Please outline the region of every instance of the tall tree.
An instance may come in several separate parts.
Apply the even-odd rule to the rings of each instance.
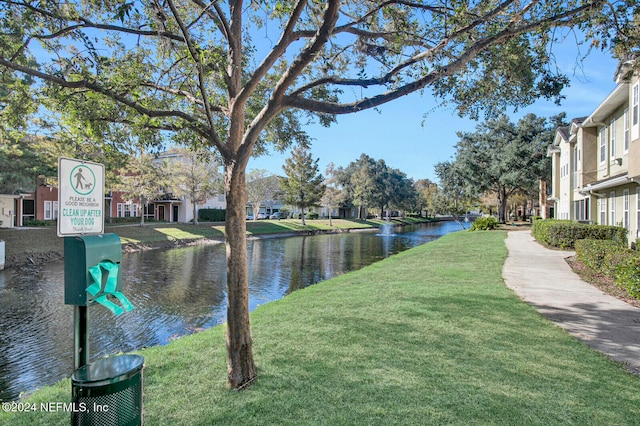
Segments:
[[[501,223],[506,222],[507,203],[509,198],[518,192],[526,192],[537,186],[538,181],[548,168],[548,159],[545,154],[549,139],[549,128],[546,120],[529,113],[515,124],[504,116],[479,124],[474,132],[458,133],[460,140],[456,145],[455,164],[448,172],[456,174],[458,181],[462,183],[470,194],[479,195],[485,192],[494,192],[498,200],[498,218]]]
[[[379,207],[384,200],[386,166],[383,160],[376,161],[376,160],[363,153],[358,159],[348,165],[343,174],[343,184],[350,188],[349,193],[351,194],[354,205],[358,206],[358,219],[365,219],[363,211],[367,208]]]
[[[422,215],[422,211],[426,210],[427,218],[429,215],[429,211],[433,211],[433,205],[432,201],[434,196],[437,191],[437,185],[433,182],[428,179],[419,179],[413,184],[418,194],[418,204],[420,215]]]
[[[262,169],[254,169],[249,172],[247,178],[247,187],[248,201],[252,207],[254,220],[257,220],[261,203],[268,200],[272,200],[276,192],[278,192],[280,188],[280,181],[277,176],[271,174],[267,171]]]
[[[20,137],[19,133],[0,132],[0,194],[13,194],[19,192],[27,192],[35,190],[37,176],[51,174],[47,166],[46,161],[43,160],[35,146],[38,142],[36,138]]]
[[[291,154],[291,157],[286,159],[283,167],[286,177],[281,178],[281,188],[285,197],[285,202],[301,209],[301,214],[302,224],[305,225],[305,209],[311,207],[318,205],[325,191],[325,186],[323,182],[323,175],[319,172],[318,163],[319,159],[313,160],[311,153],[306,149],[298,147],[294,147]]]
[[[328,125],[335,116],[378,106],[411,93],[430,88],[434,96],[452,101],[460,113],[476,115],[484,108],[494,112],[509,104],[523,106],[542,96],[556,99],[567,80],[551,63],[554,58],[548,48],[560,32],[559,27],[581,28],[583,34],[624,41],[633,25],[633,2],[580,0],[502,1],[498,0],[472,1],[455,0],[377,1],[328,0],[324,2],[259,0],[250,3],[242,1],[164,0],[54,1],[0,0],[0,71],[5,78],[24,74],[41,80],[40,94],[52,100],[47,105],[91,128],[94,139],[108,142],[113,128],[127,127],[139,138],[160,143],[162,138],[215,148],[223,159],[225,170],[228,317],[227,326],[228,381],[233,388],[241,388],[256,379],[249,320],[245,209],[246,202],[245,171],[251,154],[265,152],[270,144],[281,150],[293,143],[308,144],[309,138],[301,129],[310,116]]]
[[[329,163],[325,170],[325,178],[324,183],[325,187],[325,191],[321,199],[321,205],[328,210],[329,226],[332,226],[332,222],[333,210],[340,205],[340,191],[337,186],[338,185],[337,172],[334,163]]]
[[[128,201],[138,201],[140,204],[140,226],[144,226],[145,222],[145,212],[148,202],[161,195],[160,190],[167,187],[168,181],[165,171],[167,169],[166,165],[153,160],[155,157],[143,151],[136,152],[132,152],[130,157],[125,167],[121,170],[114,187],[115,190],[122,192],[123,198]]]
[[[176,149],[177,157],[168,167],[169,173],[169,185],[174,195],[181,196],[190,200],[193,208],[193,225],[198,224],[198,211],[197,206],[205,203],[208,198],[223,191],[222,181],[222,177],[218,171],[219,165],[214,156],[210,151],[204,149],[192,150],[184,148]]]
[[[405,173],[397,169],[385,166],[386,169],[382,175],[384,188],[383,195],[380,200],[381,216],[385,209],[390,210],[392,209],[405,211],[414,207],[417,194],[413,185],[413,181],[407,177]]]
[[[435,212],[450,215],[464,230],[464,225],[460,222],[459,217],[464,214],[472,203],[477,199],[477,195],[470,192],[461,174],[458,172],[456,163],[450,161],[438,163],[434,166],[435,172],[440,181],[440,186],[432,199],[432,205]]]

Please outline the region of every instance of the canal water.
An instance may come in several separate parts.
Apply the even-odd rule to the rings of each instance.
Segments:
[[[169,250],[155,250],[122,255],[123,292],[136,308],[132,311],[116,317],[100,305],[89,308],[90,322],[90,352],[91,358],[167,343],[173,339],[223,323],[226,315],[225,272],[225,244],[213,244]],[[73,307],[64,304],[64,270],[61,262],[30,271],[25,269],[0,271],[0,401],[16,400],[21,392],[32,390],[70,376],[73,369]],[[249,297],[250,309],[281,297],[295,290],[365,266],[391,255],[435,239],[445,234],[462,229],[455,221],[430,224],[382,231],[261,239],[248,242],[249,280]]]

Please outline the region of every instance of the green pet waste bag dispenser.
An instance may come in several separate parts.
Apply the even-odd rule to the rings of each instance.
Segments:
[[[65,268],[65,304],[79,306],[89,306],[97,303],[109,309],[115,316],[131,310],[133,306],[122,293],[122,275],[120,267],[122,256],[120,239],[117,234],[86,235],[64,238]]]

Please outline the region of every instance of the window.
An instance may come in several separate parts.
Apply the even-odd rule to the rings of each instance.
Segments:
[[[588,220],[587,221],[591,220],[590,213],[590,199],[588,198],[584,200],[585,206],[585,211],[584,220]]]
[[[609,197],[609,221],[608,225],[615,226],[615,221],[616,217],[615,212],[615,191],[611,191]]]
[[[600,216],[599,221],[600,219],[600,225],[605,225],[606,223],[606,202],[605,198],[600,198],[598,199],[600,210]]]
[[[629,228],[629,191],[630,190],[626,189],[623,192],[623,203],[624,207],[623,222],[623,227],[628,230]]]
[[[574,219],[578,221],[586,221],[590,220],[589,215],[589,199],[574,201]]]
[[[604,163],[606,160],[606,127],[602,127],[600,130],[599,134],[599,138],[600,158],[599,156],[600,163]]]
[[[117,208],[116,217],[139,217],[139,205],[130,203],[118,203]]]
[[[58,219],[58,214],[59,206],[58,201],[53,201],[53,219],[56,220]]]
[[[574,213],[574,219],[579,221],[583,220],[584,214],[584,209],[583,211],[584,206],[582,200],[578,200],[580,201],[574,201],[574,207],[573,205]]]
[[[632,116],[633,124],[634,126],[638,125],[639,119],[639,85],[637,84],[633,87],[632,92],[633,90],[632,97]]]
[[[630,134],[629,133],[629,110],[625,108],[624,113],[624,120],[623,118],[624,126],[624,152],[627,153],[629,149]]]
[[[44,220],[52,220],[53,215],[52,212],[52,201],[44,201]]]
[[[578,186],[578,168],[579,160],[578,162],[579,151],[577,146],[575,146],[572,151],[572,160],[571,158],[572,166],[572,170],[573,174],[572,181],[572,189],[576,189]]]
[[[610,135],[609,141],[610,151],[610,159],[614,159],[616,154],[615,145],[615,138],[616,134],[615,129],[615,120],[611,118],[609,127]]]

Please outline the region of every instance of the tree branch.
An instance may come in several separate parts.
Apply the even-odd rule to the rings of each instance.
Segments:
[[[571,20],[577,15],[593,7],[593,4],[587,4],[556,15],[515,27],[513,21],[509,22],[503,30],[492,36],[478,41],[451,62],[434,70],[423,77],[402,86],[379,95],[361,99],[351,103],[335,103],[319,101],[301,97],[304,92],[314,87],[330,84],[335,85],[363,87],[388,84],[400,70],[429,57],[434,52],[421,52],[402,64],[395,67],[389,72],[378,78],[366,79],[345,79],[334,77],[326,77],[318,79],[297,89],[285,97],[284,103],[288,106],[314,112],[332,114],[346,114],[376,107],[385,103],[421,89],[441,78],[453,74],[461,69],[474,58],[477,54],[485,49],[544,25],[549,24],[565,25],[569,23],[564,21],[568,18]],[[458,36],[481,23],[483,18],[454,33]],[[509,0],[490,12],[490,16],[496,15],[513,1]],[[437,47],[451,40],[449,37],[442,40]],[[530,4],[524,7],[529,9]]]
[[[249,126],[243,140],[244,149],[250,149],[260,133],[266,126],[284,107],[283,102],[287,88],[295,81],[309,63],[314,59],[316,54],[321,50],[331,35],[339,14],[341,0],[328,0],[324,13],[321,25],[314,36],[307,45],[294,60],[276,84],[270,98],[265,106],[255,118]]]
[[[214,22],[226,40],[228,41],[230,32],[229,27],[229,23],[222,10],[219,5],[219,1],[214,0],[207,5],[203,1],[199,0],[191,0],[193,3],[202,8],[202,12],[200,16],[194,22],[198,20],[201,15],[207,14]],[[216,13],[211,12],[211,6]],[[193,23],[188,26],[191,27]]]
[[[206,119],[209,126],[209,136],[214,143],[218,148],[222,149],[222,143],[216,132],[216,127],[213,118],[213,113],[208,98],[206,87],[204,80],[204,71],[199,52],[193,44],[189,36],[188,31],[181,18],[174,4],[173,0],[166,0],[173,15],[182,33],[193,61],[195,62],[197,69],[198,84],[203,103],[205,110]]]
[[[258,67],[254,71],[242,90],[242,92],[239,96],[238,101],[244,103],[262,80],[268,71],[273,65],[285,52],[290,43],[296,39],[296,37],[292,37],[294,29],[307,3],[307,0],[298,0],[293,11],[288,20],[281,34],[280,39]]]
[[[75,89],[86,89],[99,94],[131,108],[141,114],[153,118],[177,118],[187,122],[193,130],[205,137],[209,137],[209,130],[200,125],[198,120],[192,116],[181,111],[170,110],[152,110],[144,107],[138,103],[134,102],[119,94],[97,84],[85,80],[71,81],[35,70],[9,61],[0,57],[0,65],[12,70],[49,82],[64,88]]]
[[[191,93],[185,90],[173,89],[169,87],[162,86],[151,82],[142,83],[142,86],[151,88],[170,94],[179,96],[184,98],[190,102],[200,107],[204,107],[204,102],[200,99],[196,97]],[[228,115],[228,109],[215,105],[210,105],[210,111]],[[204,113],[206,113],[206,110],[200,110]]]
[[[76,21],[81,23],[61,29],[54,34],[48,35],[32,36],[38,38],[53,38],[70,31],[80,28],[90,28],[106,30],[131,34],[141,36],[160,36],[181,42],[185,41],[181,36],[164,31],[158,31],[135,29],[109,24],[98,24],[80,16],[75,19],[56,14],[34,6],[26,2],[8,2],[13,4],[25,7],[40,15],[63,22],[72,21]]]

